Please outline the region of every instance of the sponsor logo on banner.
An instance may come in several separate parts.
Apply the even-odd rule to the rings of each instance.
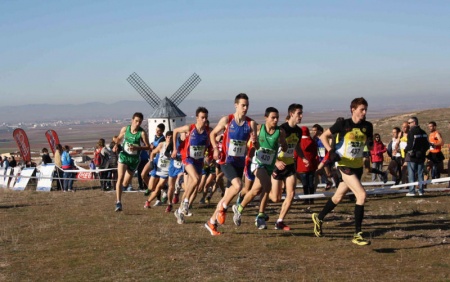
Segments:
[[[94,179],[94,174],[91,172],[78,172],[76,178],[80,180],[90,180]]]
[[[58,144],[60,144],[59,138],[57,134],[54,130],[49,130],[47,131],[46,131],[45,135],[48,141],[48,142],[53,154],[55,153],[57,143]]]
[[[31,160],[30,147],[29,143],[28,138],[24,130],[20,128],[16,128],[13,133],[13,136],[18,146],[22,156],[22,159],[26,162],[30,162]]]

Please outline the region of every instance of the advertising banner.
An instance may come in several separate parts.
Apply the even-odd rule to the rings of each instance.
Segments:
[[[20,128],[16,128],[13,132],[13,136],[19,148],[22,158],[24,162],[30,162],[31,160],[30,146],[29,143],[28,138],[24,130]]]
[[[50,192],[51,190],[52,183],[53,179],[53,172],[55,168],[55,164],[51,163],[53,164],[41,165],[40,168],[40,172],[39,176],[36,191],[41,191]]]
[[[54,130],[47,130],[45,134],[45,135],[47,139],[51,150],[54,155],[56,149],[56,145],[60,143],[59,138],[57,134]]]
[[[13,189],[13,190],[18,191],[24,191],[27,185],[30,180],[30,178],[33,174],[35,170],[34,166],[29,168],[25,168],[18,173],[16,179]]]

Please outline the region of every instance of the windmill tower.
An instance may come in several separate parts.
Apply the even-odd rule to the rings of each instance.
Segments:
[[[167,131],[186,124],[186,115],[178,107],[180,104],[192,91],[201,81],[200,77],[194,73],[173,95],[169,98],[160,99],[146,83],[134,72],[127,79],[127,80],[154,110],[149,116],[148,121],[148,127],[149,141],[153,142],[157,125],[163,123]]]

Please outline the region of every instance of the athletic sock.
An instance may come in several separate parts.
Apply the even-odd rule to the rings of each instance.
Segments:
[[[327,214],[333,210],[336,206],[336,204],[330,199],[329,199],[324,207],[321,212],[320,212],[318,216],[319,220],[323,220]]]
[[[277,223],[283,222],[283,219],[279,219],[281,218],[277,219]]]
[[[226,211],[228,207],[226,204],[222,203],[223,210]]]
[[[265,217],[265,214],[263,212],[259,212],[257,216],[258,217]]]
[[[245,208],[241,205],[239,205],[238,208],[239,213],[242,213],[244,209]]]
[[[364,215],[364,205],[357,205],[356,203],[354,211],[355,221],[355,233],[360,233],[362,228],[361,228]]]

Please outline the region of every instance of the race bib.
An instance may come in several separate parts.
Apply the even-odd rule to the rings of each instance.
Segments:
[[[170,162],[170,160],[164,157],[160,157],[158,160],[157,167],[160,168],[160,169],[165,171],[166,170],[168,171],[169,166]]]
[[[128,154],[133,155],[137,155],[139,151],[135,150],[133,152],[130,148],[130,146],[140,146],[137,144],[132,144],[128,142],[125,142],[124,145],[124,151]]]
[[[326,149],[324,147],[320,147],[319,149],[318,147],[318,156],[322,158],[324,158],[326,154]]]
[[[363,142],[353,141],[354,142],[349,142],[347,145],[346,152],[346,156],[350,158],[362,158],[363,156],[363,149],[364,145]]]
[[[230,156],[237,157],[241,157],[245,156],[246,148],[246,141],[230,139],[228,150],[228,155]]]
[[[189,150],[189,156],[194,159],[200,159],[204,158],[205,152],[205,146],[193,146],[191,145]]]
[[[256,159],[258,163],[266,165],[271,165],[273,162],[276,152],[275,150],[265,148],[261,148],[257,151],[256,155]]]
[[[173,163],[174,167],[178,169],[182,167],[182,162],[178,160],[174,160]]]
[[[286,151],[286,152],[283,153],[283,157],[289,157],[289,158],[294,156],[294,149],[295,151],[296,144],[291,144],[287,143],[288,147]]]

